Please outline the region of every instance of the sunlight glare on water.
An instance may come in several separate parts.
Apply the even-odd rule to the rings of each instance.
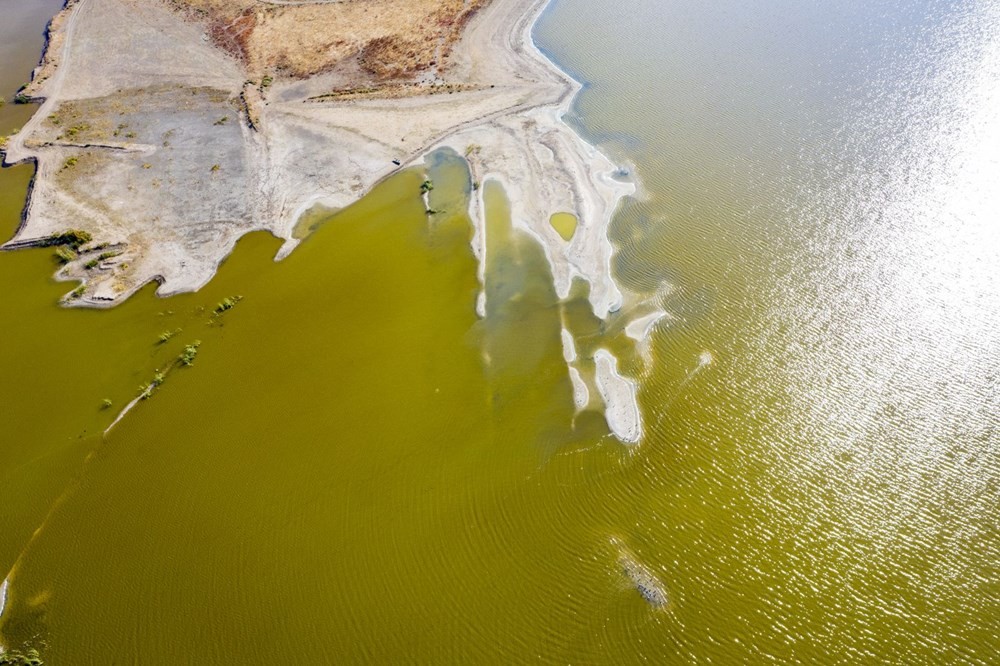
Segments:
[[[907,88],[917,93],[900,110],[907,119],[905,136],[894,135],[866,150],[864,166],[816,198],[816,211],[842,210],[835,226],[810,218],[800,225],[813,231],[795,264],[811,267],[804,286],[802,274],[782,276],[771,294],[772,335],[781,340],[779,380],[787,383],[789,413],[771,424],[777,440],[772,474],[796,480],[812,490],[806,497],[818,519],[811,526],[844,568],[828,580],[849,584],[858,567],[881,566],[893,589],[877,596],[860,584],[847,607],[862,608],[868,617],[926,615],[943,632],[918,639],[942,649],[944,628],[962,618],[961,635],[991,632],[997,608],[997,507],[1000,502],[1000,468],[997,457],[1000,356],[1000,189],[1000,46],[994,9],[984,27],[982,15],[960,17],[952,35],[987,35],[957,43],[937,73],[913,72]],[[881,114],[894,103],[885,99],[854,120],[869,137],[886,128]]]
[[[703,657],[717,641],[731,658],[918,661],[930,659],[987,663],[997,649],[996,617],[1000,616],[1000,388],[1000,4],[995,2],[779,3],[744,8],[679,0],[615,4],[561,0],[539,29],[558,58],[592,85],[581,97],[577,121],[611,150],[634,157],[648,198],[626,205],[614,230],[620,275],[632,289],[649,292],[667,280],[675,287],[665,302],[673,323],[656,337],[657,368],[644,387],[645,411],[660,414],[650,439],[672,453],[655,466],[664,478],[687,477],[670,501],[696,505],[711,518],[692,521],[679,510],[670,512],[673,527],[642,526],[652,549],[685,562],[676,617],[686,625],[678,644]],[[713,632],[701,633],[694,607],[713,614],[708,596],[719,602]],[[693,376],[689,370],[706,348],[714,362]],[[701,566],[694,554],[725,564]]]

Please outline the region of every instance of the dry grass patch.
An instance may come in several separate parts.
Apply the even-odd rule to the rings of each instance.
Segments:
[[[490,0],[372,0],[346,0],[339,2],[283,5],[261,0],[170,0],[171,4],[190,18],[207,23],[207,32],[215,43],[244,62],[252,76],[260,76],[269,71],[278,71],[293,77],[304,77],[331,69],[348,59],[357,57],[363,71],[377,80],[406,78],[432,67],[443,68],[451,50],[467,23]]]

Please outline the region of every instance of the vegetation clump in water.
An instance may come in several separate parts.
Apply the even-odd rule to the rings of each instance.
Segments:
[[[0,666],[40,666],[44,663],[37,650],[32,648],[24,652],[15,651],[0,653]]]
[[[197,356],[199,348],[201,344],[201,340],[195,340],[193,343],[186,345],[178,360],[182,365],[188,367],[192,366],[194,361]]]
[[[149,398],[157,388],[163,384],[165,380],[165,373],[158,370],[156,370],[152,380],[148,383],[140,385],[138,393],[139,397],[144,400]]]
[[[242,296],[234,296],[226,298],[217,305],[214,312],[218,315],[230,310],[236,306],[242,299]]]
[[[160,334],[159,339],[159,344],[163,344],[167,342],[182,331],[179,328],[172,331],[165,331]]]

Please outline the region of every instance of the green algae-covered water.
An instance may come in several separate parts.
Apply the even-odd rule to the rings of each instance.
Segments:
[[[164,300],[147,290],[111,311],[58,308],[71,284],[53,282],[51,250],[2,253],[0,516],[0,568],[9,572],[0,635],[9,651],[37,649],[49,664],[164,663],[992,663],[1000,646],[1000,423],[1000,286],[996,276],[1000,247],[995,188],[1000,140],[1000,7],[920,1],[805,8],[780,1],[765,8],[685,2],[557,0],[535,31],[538,42],[587,85],[571,121],[618,160],[632,163],[645,195],[625,203],[612,228],[618,279],[632,295],[623,312],[604,323],[591,317],[581,289],[566,303],[555,295],[540,248],[512,230],[502,187],[487,182],[487,316],[474,315],[479,286],[464,203],[472,190],[461,158],[443,153],[428,160],[435,216],[425,216],[419,170],[403,172],[345,211],[327,217],[288,259],[273,263],[279,241],[261,233],[247,236],[205,290]],[[638,379],[646,436],[633,448],[615,441],[598,411],[576,413],[559,337],[564,325],[574,333],[584,366],[599,346],[618,353],[622,372]],[[19,41],[2,73],[9,96],[34,64],[49,3],[2,3],[3,31]],[[0,235],[10,237],[18,223],[31,167],[0,172]],[[621,333],[632,305],[648,298],[669,313],[637,349]],[[159,370],[164,383],[102,438],[115,416]],[[28,109],[6,105],[0,122],[16,127]],[[198,354],[189,368],[175,360],[196,340]],[[220,301],[239,296],[236,307],[216,314]]]

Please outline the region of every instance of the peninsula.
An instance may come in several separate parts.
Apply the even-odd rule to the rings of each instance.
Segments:
[[[57,278],[81,284],[64,298],[71,305],[108,308],[155,280],[160,296],[197,289],[207,283],[243,234],[264,229],[284,240],[278,260],[300,243],[294,233],[297,220],[314,206],[347,207],[398,169],[421,165],[428,152],[447,147],[466,157],[476,182],[499,181],[508,196],[514,225],[540,242],[550,263],[557,293],[566,298],[575,277],[588,281],[593,312],[602,319],[622,305],[622,295],[612,279],[607,226],[621,197],[634,192],[634,185],[615,178],[616,166],[561,121],[580,86],[536,50],[530,31],[546,0],[232,0],[70,0],[50,24],[46,52],[22,96],[42,102],[39,112],[6,144],[6,162],[36,161],[37,171],[22,225],[3,250],[48,243],[74,229],[81,232],[64,254]],[[472,201],[473,251],[482,264],[485,253],[485,211],[481,194]],[[615,419],[618,437],[635,442],[641,429],[636,409],[616,409],[636,416]],[[579,224],[569,242],[548,222],[555,213],[573,213]]]

